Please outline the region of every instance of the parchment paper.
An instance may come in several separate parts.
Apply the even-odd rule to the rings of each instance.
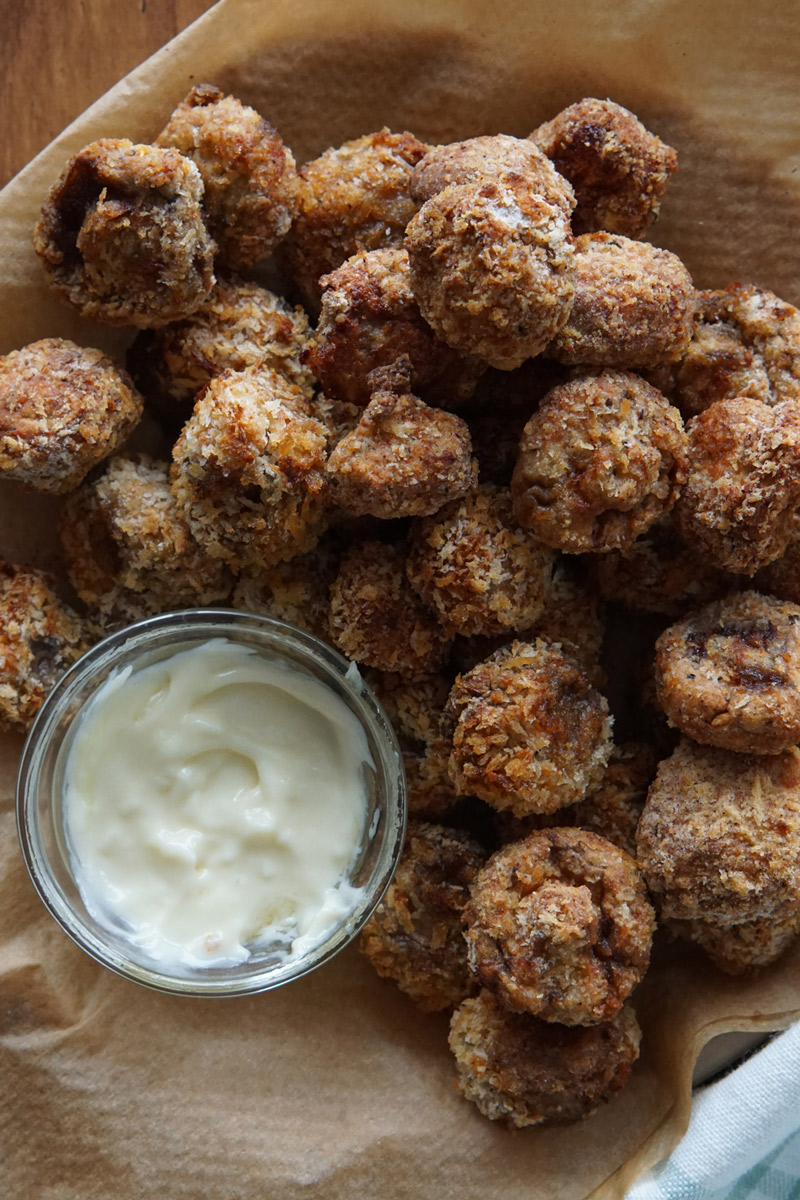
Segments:
[[[0,1195],[7,1200],[93,1200],[99,1198],[385,1200],[573,1200],[618,1197],[640,1172],[674,1146],[689,1119],[691,1069],[699,1047],[717,1031],[779,1028],[800,1014],[800,947],[752,981],[730,981],[691,950],[662,949],[637,998],[645,1048],[630,1085],[596,1117],[579,1125],[512,1132],[486,1121],[455,1091],[444,1017],[422,1016],[353,951],[289,988],[244,1000],[197,1001],[154,995],[97,967],[65,937],[40,905],[24,873],[16,841],[11,799],[20,739],[0,741],[2,843],[0,850]],[[684,256],[699,286],[749,279],[800,303],[797,6],[786,3],[702,5],[693,0],[633,0],[604,4],[407,0],[393,8],[350,0],[305,0],[293,3],[225,0],[92,107],[0,194],[0,351],[52,334],[119,349],[121,334],[79,322],[47,290],[30,246],[30,231],[41,199],[70,153],[97,136],[152,137],[193,81],[212,80],[254,104],[279,128],[300,159],[385,123],[435,141],[499,131],[522,135],[581,95],[609,96],[630,107],[679,151],[681,170],[671,186],[654,239]],[[0,552],[47,567],[57,562],[52,533],[53,503],[6,486],[0,492]]]

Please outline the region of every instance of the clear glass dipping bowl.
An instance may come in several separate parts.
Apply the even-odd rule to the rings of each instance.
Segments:
[[[31,729],[24,748],[17,783],[17,823],[22,852],[31,879],[44,904],[68,935],[97,961],[126,978],[161,991],[195,996],[237,996],[267,990],[296,979],[329,960],[352,940],[377,906],[394,873],[404,840],[407,807],[402,758],[392,728],[376,699],[349,661],[316,638],[278,620],[234,610],[210,608],[164,614],[137,623],[101,641],[68,670],[48,696]],[[273,947],[253,945],[248,960],[234,966],[182,967],[173,974],[128,939],[121,921],[118,931],[98,922],[86,907],[76,883],[66,839],[63,807],[64,769],[78,718],[111,673],[127,666],[140,667],[218,636],[249,647],[274,661],[280,661],[325,685],[346,704],[364,730],[375,768],[363,765],[367,812],[362,841],[346,881],[361,890],[353,908],[316,945],[297,958],[287,958]]]

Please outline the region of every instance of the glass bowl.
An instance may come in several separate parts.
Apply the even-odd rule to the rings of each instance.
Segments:
[[[329,960],[352,940],[370,916],[392,879],[403,844],[407,807],[402,758],[389,721],[355,666],[318,639],[281,621],[240,611],[211,608],[163,614],[134,624],[97,644],[65,673],[45,701],[29,733],[22,755],[17,784],[17,823],[23,857],[38,895],[67,934],[97,961],[126,978],[161,991],[199,996],[237,996],[266,990],[298,978]],[[294,670],[326,687],[346,705],[364,732],[372,761],[361,766],[367,808],[360,842],[344,879],[349,909],[309,946],[303,938],[300,953],[287,955],[285,944],[259,940],[247,945],[248,958],[233,965],[164,965],[131,941],[131,929],[120,917],[97,919],[84,900],[76,880],[74,855],[70,848],[64,808],[65,767],[79,719],[109,676],[129,667],[134,671],[217,637],[245,646],[274,664]]]

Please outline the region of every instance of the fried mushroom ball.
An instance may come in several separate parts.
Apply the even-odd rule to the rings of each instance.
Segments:
[[[341,555],[341,548],[336,538],[327,533],[313,550],[284,562],[277,563],[265,570],[245,573],[238,578],[232,599],[233,607],[276,618],[309,632],[323,640],[329,640],[330,588],[337,574]]]
[[[748,591],[719,600],[689,615],[663,632],[656,643],[655,674],[658,700],[673,726],[699,743],[750,754],[773,754],[800,743],[800,606]]]
[[[197,165],[205,188],[203,202],[211,234],[217,243],[221,260],[235,269],[243,269],[268,256],[289,231],[297,206],[298,184],[294,158],[276,130],[253,109],[207,83],[194,87],[173,114],[154,144],[174,148]]]
[[[487,857],[481,846],[464,832],[429,823],[412,822],[393,882],[362,932],[359,947],[381,976],[391,979],[427,1013],[455,1006],[474,991],[463,934],[463,910],[469,898],[469,889]]]
[[[465,636],[490,635],[530,629],[541,615],[546,602],[554,554],[517,525],[513,515],[510,491],[484,485],[463,499],[453,502],[415,526],[407,567],[408,578],[419,595],[451,631]]]
[[[572,553],[626,548],[674,505],[685,472],[686,438],[679,412],[656,389],[631,373],[607,371],[561,385],[550,392],[523,430],[519,458],[511,481],[516,520],[544,544]]]
[[[682,921],[670,921],[666,923],[670,932],[702,947],[714,964],[728,975],[737,976],[752,973],[756,969],[776,961],[800,934],[800,904],[795,911],[789,911],[784,918],[759,920],[730,925],[720,924],[704,920]]]
[[[155,328],[190,315],[203,303],[214,283],[213,264],[215,245],[205,224],[202,207],[203,183],[197,165],[174,150],[135,144],[126,139],[107,139],[89,144],[69,162],[46,199],[34,233],[34,247],[43,264],[51,285],[87,318],[111,324]]]
[[[517,1127],[536,1125],[546,1121],[571,1121],[587,1118],[626,1083],[637,1058],[642,1034],[631,1006],[624,1007],[613,1020],[590,1027],[567,1027],[542,1021],[527,1014],[511,1012],[491,993],[487,991],[463,1001],[451,1020],[449,1044],[457,1062],[459,1090],[490,1120],[505,1120]]]
[[[311,414],[303,394],[274,369],[260,364],[240,372],[226,372],[213,379],[198,399],[193,412],[173,450],[172,492],[195,538],[211,557],[221,558],[236,571],[260,570],[308,551],[315,546],[324,527],[325,462],[326,436],[324,427]]]
[[[583,668],[556,645],[538,639],[534,642],[514,642],[456,679],[445,712],[445,732],[452,730],[451,776],[459,793],[478,796],[498,810],[509,809],[513,814],[548,813],[578,801],[599,786],[611,752],[611,722],[606,701],[591,684]]]
[[[565,1025],[593,1025],[613,1018],[648,968],[655,920],[640,871],[631,857],[598,835],[587,830],[557,827],[538,831],[497,851],[478,875],[464,913],[469,962],[481,985],[497,993],[510,1008]]]
[[[319,281],[323,290],[321,312],[316,331],[303,356],[327,395],[362,408],[368,403],[372,392],[368,377],[375,368],[388,367],[406,355],[412,366],[410,389],[426,402],[448,408],[458,408],[471,394],[484,367],[475,357],[458,353],[437,338],[421,315],[410,286],[408,255],[402,248],[394,247],[359,252]]]
[[[46,696],[61,676],[89,647],[87,628],[77,615],[59,599],[54,590],[55,580],[41,571],[0,561],[0,723],[11,729],[25,730],[33,720]]]
[[[602,366],[630,370],[657,366],[680,359],[688,347],[693,331],[694,289],[690,275],[680,260],[671,252],[615,234],[601,232],[581,235],[575,239],[575,296],[568,319],[546,350],[548,354],[566,365]]]
[[[401,548],[375,541],[354,543],[344,554],[338,574],[331,588],[330,634],[333,642],[345,655],[359,663],[384,671],[395,672],[413,679],[433,674],[441,667],[446,657],[449,640],[442,626],[416,595],[407,580],[405,572],[405,554]]]
[[[603,675],[599,665],[605,636],[605,626],[601,605],[594,590],[588,587],[571,560],[560,555],[555,561],[542,614],[531,631],[531,635],[560,645],[563,651],[578,661],[584,668],[594,686],[599,686]]]
[[[81,347],[70,341],[50,337],[0,357],[0,474],[27,487],[47,492],[64,493],[76,487],[96,464],[115,452],[139,422],[144,402],[127,373],[100,350]]]
[[[385,129],[346,143],[305,164],[299,172],[299,210],[283,248],[295,283],[310,310],[318,312],[321,292],[320,280],[358,252],[402,245],[405,228],[419,207],[410,195],[411,173],[429,148],[410,133],[393,133]]]
[[[683,739],[672,755],[660,764],[637,829],[637,859],[664,918],[707,921],[726,927],[759,920],[782,921],[800,906],[800,751],[795,747],[778,755],[754,756],[708,747]]]
[[[620,105],[607,100],[586,98],[570,106],[530,134],[532,142],[552,160],[556,170],[573,185],[577,202],[572,221],[575,234],[605,230],[634,239],[642,237],[657,217],[669,177],[677,168],[677,153],[648,130],[634,114]]]
[[[563,210],[529,191],[520,180],[509,175],[499,180],[450,185],[427,201],[408,226],[405,242],[409,257],[412,289],[423,316],[440,338],[455,349],[478,356],[493,367],[510,370],[543,350],[568,319],[574,295],[574,254],[569,222]]]
[[[800,406],[787,401],[771,407],[755,399],[736,398],[716,402],[688,423],[688,468],[686,480],[674,509],[674,519],[679,535],[688,545],[720,569],[751,576],[784,553],[795,533],[800,504]]]

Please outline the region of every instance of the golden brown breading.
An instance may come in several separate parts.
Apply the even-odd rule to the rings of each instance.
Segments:
[[[613,1018],[648,969],[655,918],[641,874],[633,858],[595,833],[581,829],[556,827],[533,832],[523,840],[503,847],[491,857],[472,885],[470,901],[464,912],[469,963],[482,986],[490,988],[512,1009],[566,1025],[593,1025]]]
[[[404,550],[372,540],[351,545],[343,557],[338,575],[331,588],[330,632],[333,643],[349,658],[382,671],[396,672],[414,680],[436,672],[444,662],[448,647],[448,637],[437,619],[420,601],[406,579]]]
[[[414,169],[411,186],[412,197],[421,205],[450,185],[497,179],[511,175],[523,182],[530,191],[563,210],[569,219],[575,206],[575,195],[569,182],[557,172],[547,156],[530,140],[500,134],[492,136],[483,136],[432,148]]]
[[[64,493],[76,487],[96,464],[115,452],[136,426],[142,414],[143,401],[128,374],[99,349],[83,348],[65,339],[52,338],[38,341],[0,358],[0,474],[25,486],[47,492]]]
[[[456,1006],[476,989],[469,970],[463,932],[463,909],[469,897],[469,888],[487,857],[481,846],[463,832],[434,824],[412,822],[393,882],[360,936],[360,949],[382,977],[390,978],[427,1013]]]
[[[512,481],[515,518],[545,544],[573,553],[625,548],[674,505],[686,469],[686,439],[680,415],[662,394],[635,374],[607,371],[559,386],[551,391],[524,428]]]
[[[429,149],[409,132],[395,134],[385,129],[346,143],[305,164],[299,172],[299,210],[284,247],[286,258],[297,287],[311,311],[318,312],[321,292],[319,280],[356,253],[389,246],[401,246],[406,226],[418,208],[409,193],[412,169]]]
[[[192,536],[170,490],[169,465],[142,455],[137,461],[119,456],[112,459],[101,476],[86,482],[68,498],[62,512],[59,530],[68,573],[78,595],[106,625],[127,622],[133,613],[136,619],[159,612],[219,602],[229,597],[233,582],[223,563],[206,555]]]
[[[543,350],[568,319],[574,292],[574,253],[569,221],[563,210],[527,190],[522,180],[509,176],[499,180],[449,186],[429,200],[409,224],[404,243],[409,255],[412,290],[425,320],[447,344],[501,369],[512,369]]]
[[[196,85],[174,112],[154,144],[161,147],[172,147],[194,161],[201,174],[205,190],[203,201],[210,231],[218,244],[220,260],[236,269],[246,268],[270,254],[287,233],[297,209],[298,184],[294,158],[276,130],[254,110],[212,85]]]
[[[788,401],[771,407],[753,399],[739,398],[717,401],[688,424],[688,473],[673,515],[678,533],[688,545],[721,569],[751,576],[784,553],[795,532],[800,505],[800,406]]]
[[[452,728],[453,746],[450,771],[458,792],[479,797],[499,810],[508,809],[520,817],[530,812],[549,812],[578,801],[600,784],[612,747],[607,701],[592,686],[584,670],[556,646],[541,639],[531,643],[516,641],[457,679],[445,711],[445,732]]]
[[[774,754],[800,743],[800,606],[749,591],[722,599],[692,613],[662,633],[656,644],[655,675],[658,701],[673,725],[697,742],[750,754]]]
[[[718,399],[748,397],[772,404],[788,400],[800,400],[800,311],[768,291],[748,284],[733,284],[723,290],[698,292],[696,300],[694,333],[685,355],[678,363],[654,373],[652,381],[669,395],[687,417],[700,413]]]
[[[89,648],[87,627],[73,611],[57,597],[52,577],[40,571],[0,561],[0,725],[23,730],[32,722],[47,694],[66,670]]]
[[[800,934],[800,905],[795,910],[778,919],[766,919],[731,925],[718,924],[704,920],[682,921],[669,921],[665,923],[670,932],[700,945],[715,965],[727,974],[735,976],[752,973],[756,969],[776,961]]]
[[[438,614],[445,627],[464,636],[490,635],[533,628],[545,605],[555,554],[519,527],[513,517],[510,491],[485,485],[463,499],[455,501],[413,527],[407,570],[408,578],[421,598]]]
[[[637,829],[637,859],[665,918],[709,921],[726,926],[767,919],[777,921],[797,911],[800,900],[800,751],[795,747],[779,755],[754,756],[698,745],[684,738],[670,758],[660,764]]]
[[[677,168],[677,153],[648,130],[632,112],[608,100],[586,98],[570,106],[532,132],[531,139],[553,162],[557,170],[571,182],[575,192],[577,204],[572,220],[574,231],[579,234],[602,230],[635,238],[641,237],[657,217],[669,177]]]
[[[694,288],[687,269],[674,254],[646,243],[636,242],[620,235],[597,233],[582,235],[575,239],[575,297],[567,322],[548,347],[547,353],[564,364],[614,367],[633,370],[674,362],[685,353],[693,332]]]
[[[279,297],[254,283],[231,278],[219,280],[206,301],[187,319],[155,331],[144,331],[137,336],[128,353],[128,367],[157,414],[169,424],[182,423],[190,414],[195,395],[213,378],[228,369],[239,371],[263,362],[283,374],[310,398],[313,392],[313,380],[309,370],[300,364],[300,355],[309,337],[308,320],[301,307],[292,308]]]
[[[519,1128],[549,1121],[569,1121],[587,1118],[627,1082],[633,1064],[638,1057],[641,1032],[632,1007],[626,1005],[613,1021],[590,1027],[565,1027],[539,1020],[526,1014],[510,1012],[496,997],[487,991],[464,1001],[452,1016],[449,1043],[457,1062],[459,1090],[489,1119],[506,1120]]]
[[[324,527],[325,461],[326,436],[324,426],[312,416],[305,397],[280,374],[264,364],[238,372],[228,371],[213,379],[200,397],[173,450],[172,491],[196,539],[211,556],[224,559],[234,570],[260,570],[313,549]]]
[[[356,426],[339,440],[328,461],[327,471],[333,502],[354,515],[370,515],[385,519],[427,515],[437,512],[444,504],[468,493],[477,484],[477,465],[472,457],[469,431],[465,422],[457,416],[426,405],[413,394],[382,385],[374,393]]]
[[[204,189],[199,170],[194,163],[173,150],[135,144],[126,139],[105,139],[88,145],[68,163],[46,199],[34,233],[34,247],[45,268],[50,284],[86,317],[113,325],[128,324],[141,328],[153,328],[187,317],[200,306],[214,285],[213,262],[215,245],[206,228],[201,203]]]
[[[410,287],[407,251],[394,247],[358,253],[319,281],[323,289],[321,315],[314,335],[303,357],[331,398],[363,407],[369,402],[372,390],[367,377],[376,368],[390,366],[403,356],[408,356],[412,369],[410,389],[428,403],[456,409],[470,396],[484,367],[476,358],[458,353],[437,338],[420,313]]]
[[[238,579],[232,598],[233,607],[269,616],[289,623],[323,640],[329,640],[330,588],[337,574],[342,552],[339,539],[327,533],[312,551],[294,558],[290,561],[278,563],[266,570],[245,573]]]

